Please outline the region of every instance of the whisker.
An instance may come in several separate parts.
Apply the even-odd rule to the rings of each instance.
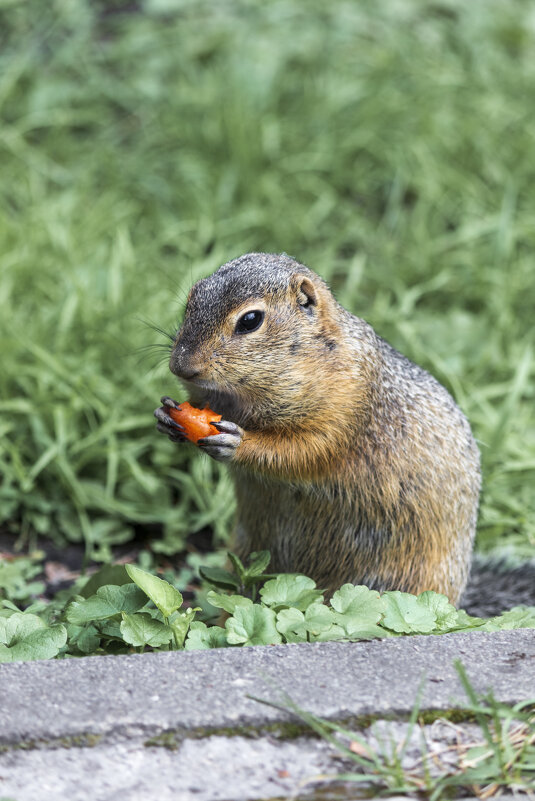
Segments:
[[[173,349],[170,345],[163,343],[153,343],[149,344],[143,345],[136,348],[136,352],[143,351],[155,351],[162,350],[167,353],[171,353]]]
[[[161,327],[149,320],[143,318],[137,317],[136,319],[144,325],[157,333],[158,333],[170,340],[173,343],[176,337],[176,333],[172,333]]]
[[[168,354],[163,354],[155,360],[153,358],[153,352],[149,351],[144,348],[139,348],[137,355],[138,357],[136,361],[138,365],[146,364],[150,359],[150,365],[153,370],[167,364],[168,362]]]

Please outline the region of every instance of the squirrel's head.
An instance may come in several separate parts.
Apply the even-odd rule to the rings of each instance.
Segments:
[[[242,419],[259,418],[268,423],[294,420],[297,413],[314,406],[315,389],[322,380],[322,374],[343,365],[343,333],[340,329],[340,309],[323,280],[307,268],[285,255],[249,254],[221,266],[213,275],[196,282],[188,297],[183,324],[178,333],[170,359],[170,368],[193,393],[213,402],[217,411],[226,397]]]

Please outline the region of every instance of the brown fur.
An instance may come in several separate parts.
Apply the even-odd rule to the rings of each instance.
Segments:
[[[189,370],[198,371],[194,381],[186,381],[192,403],[207,404],[246,431],[231,464],[239,507],[235,547],[242,556],[265,547],[272,552],[271,571],[305,572],[331,593],[345,582],[363,583],[380,590],[397,589],[418,593],[428,589],[444,592],[456,604],[467,580],[476,520],[480,481],[479,455],[467,421],[445,389],[434,378],[386,344],[368,324],[339,307],[323,280],[287,256],[250,254],[225,266],[193,287],[171,359],[171,367],[180,377]],[[264,311],[265,319],[258,331],[237,336],[234,328],[241,315],[251,309]]]

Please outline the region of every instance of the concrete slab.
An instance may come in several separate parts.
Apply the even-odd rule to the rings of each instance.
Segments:
[[[0,756],[0,795],[22,801],[148,801],[280,801],[285,799],[315,801],[345,801],[374,797],[371,792],[355,783],[336,781],[336,775],[346,770],[354,770],[354,766],[340,759],[335,749],[322,741],[303,737],[291,742],[281,742],[269,737],[254,740],[240,737],[213,736],[202,740],[186,740],[174,751],[158,748],[145,748],[133,742],[91,748],[21,751],[12,751]],[[444,741],[433,740],[437,753],[444,752]],[[406,770],[414,769],[415,758],[409,758],[404,765]],[[421,746],[421,734],[418,730],[414,738]],[[407,796],[388,797],[393,801]],[[500,801],[505,801],[511,796],[500,796]]]
[[[187,739],[175,750],[145,747],[133,741],[91,748],[21,751],[12,751],[0,756],[0,797],[11,797],[16,801],[115,801],[119,798],[123,801],[207,801],[252,801],[256,799],[288,798],[299,792],[312,789],[311,780],[319,774],[337,772],[338,766],[329,753],[329,747],[322,742],[305,738],[289,743],[281,743],[271,738],[253,739],[212,736],[201,741]]]
[[[356,765],[341,756],[338,750],[322,740],[303,737],[288,741],[269,735],[248,738],[215,735],[199,739],[186,738],[171,748],[150,746],[139,740],[85,747],[22,750],[10,749],[0,754],[0,797],[23,801],[104,801],[146,801],[153,798],[159,801],[216,801],[339,801],[375,797],[370,786],[337,780],[338,774],[355,772]],[[424,781],[426,769],[434,778],[463,772],[460,760],[466,757],[467,750],[484,739],[480,728],[474,723],[455,724],[438,720],[431,725],[412,727],[408,722],[377,720],[357,736],[368,743],[374,753],[385,756],[390,765],[396,752],[407,775]],[[414,793],[403,798],[419,798],[415,788]],[[422,752],[429,756],[423,768]]]
[[[535,697],[535,629],[491,633],[474,633],[424,637],[408,637],[365,643],[328,643],[225,649],[215,651],[179,652],[6,664],[0,666],[0,743],[9,746],[96,743],[145,739],[174,731],[179,738],[205,736],[211,733],[244,734],[249,728],[259,732],[271,725],[289,723],[292,715],[251,700],[250,695],[280,702],[280,691],[288,693],[299,706],[326,718],[343,719],[408,715],[413,707],[419,683],[425,675],[422,708],[444,710],[463,703],[464,695],[452,661],[461,659],[477,692],[492,688],[497,699],[511,703]]]

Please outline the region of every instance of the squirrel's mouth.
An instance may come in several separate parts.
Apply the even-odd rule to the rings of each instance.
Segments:
[[[199,406],[207,404],[216,412],[223,415],[223,417],[241,425],[251,415],[250,403],[229,387],[222,386],[212,380],[197,378],[193,380],[179,379],[188,392],[192,403]]]
[[[215,382],[206,378],[198,377],[199,374],[196,375],[190,378],[186,378],[179,375],[179,379],[186,389],[190,389],[194,388],[216,393],[221,392],[221,387]]]

